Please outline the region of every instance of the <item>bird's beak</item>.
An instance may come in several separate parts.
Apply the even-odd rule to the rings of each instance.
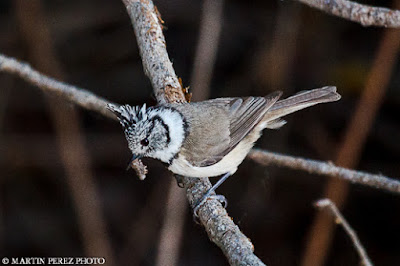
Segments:
[[[134,154],[133,155],[130,161],[129,162],[128,166],[127,166],[126,170],[129,170],[132,166],[132,162],[137,159],[140,159],[144,156],[140,155]]]

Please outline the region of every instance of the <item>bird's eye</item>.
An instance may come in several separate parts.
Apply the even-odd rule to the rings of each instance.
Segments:
[[[147,138],[144,139],[140,141],[142,142],[140,142],[142,146],[148,146],[149,144],[149,142]]]

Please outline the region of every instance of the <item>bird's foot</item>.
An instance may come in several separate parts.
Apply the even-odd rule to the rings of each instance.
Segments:
[[[220,202],[223,206],[225,209],[228,205],[228,202],[224,195],[208,195],[211,194],[207,192],[202,198],[198,201],[193,209],[193,219],[198,223],[199,216],[198,213],[200,207],[209,199],[214,199]]]

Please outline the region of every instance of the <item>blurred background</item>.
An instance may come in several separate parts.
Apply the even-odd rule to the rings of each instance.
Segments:
[[[167,48],[177,74],[192,91],[194,100],[230,96],[264,95],[279,89],[287,97],[301,90],[336,85],[343,98],[338,102],[316,106],[287,117],[288,122],[281,130],[266,130],[256,146],[271,151],[320,160],[331,161],[343,166],[396,178],[400,176],[400,129],[399,106],[400,100],[399,31],[365,27],[321,12],[294,1],[208,1],[169,0],[155,1],[164,21]],[[146,181],[140,181],[133,171],[124,171],[131,156],[119,124],[96,113],[78,108],[42,91],[13,75],[0,72],[0,257],[32,257],[104,257],[109,265],[228,265],[227,261],[218,247],[211,243],[202,227],[194,223],[182,190],[171,184],[173,177],[161,163],[145,158],[149,171]],[[400,211],[400,196],[368,187],[333,181],[328,178],[273,166],[265,167],[246,159],[236,174],[217,190],[229,200],[228,212],[254,245],[256,254],[268,265],[356,265],[360,261],[349,238],[339,226],[334,230],[332,217],[323,215],[311,205],[320,197],[331,197],[342,207],[344,215],[357,232],[371,259],[377,265],[398,265],[400,258]],[[0,5],[0,52],[28,62],[35,68],[53,77],[86,89],[113,102],[128,104],[156,103],[149,80],[144,74],[132,26],[122,1],[96,0],[31,0],[1,0]],[[379,1],[380,6],[393,7],[397,1]],[[172,251],[159,248],[166,242]],[[174,232],[173,237],[165,237],[165,231]],[[166,219],[175,210],[171,220]],[[174,201],[173,195],[181,197]]]

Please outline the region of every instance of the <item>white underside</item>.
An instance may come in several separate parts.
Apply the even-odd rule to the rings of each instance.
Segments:
[[[186,160],[184,156],[180,155],[171,164],[168,169],[174,173],[177,174],[190,177],[209,177],[218,176],[226,173],[230,173],[232,174],[236,172],[237,168],[242,162],[247,155],[250,150],[253,146],[254,142],[260,137],[260,128],[264,127],[259,125],[244,139],[230,152],[222,159],[217,163],[209,166],[203,167],[197,167],[192,165]]]

